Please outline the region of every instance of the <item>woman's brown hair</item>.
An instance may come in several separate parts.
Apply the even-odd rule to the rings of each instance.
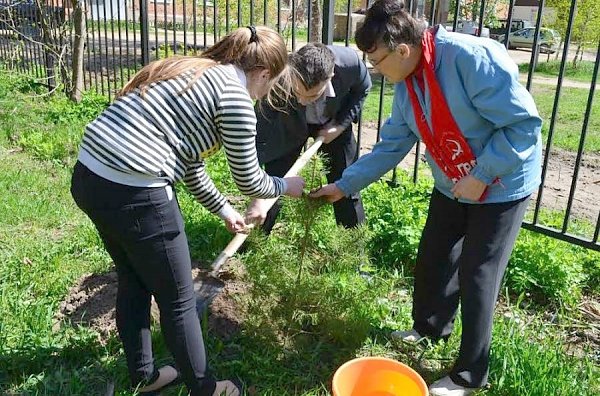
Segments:
[[[176,56],[152,62],[141,69],[123,88],[118,95],[121,96],[137,89],[143,94],[150,84],[157,82],[174,78],[187,71],[195,71],[187,87],[192,85],[202,74],[206,69],[217,64],[232,64],[238,67],[246,73],[259,69],[268,69],[273,86],[272,86],[266,98],[269,103],[275,90],[278,97],[292,90],[287,85],[291,79],[285,77],[288,73],[287,60],[287,49],[283,38],[276,32],[268,27],[257,26],[240,28],[231,32],[205,51],[199,57],[185,56]]]

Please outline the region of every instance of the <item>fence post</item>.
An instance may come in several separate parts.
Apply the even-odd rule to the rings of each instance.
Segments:
[[[55,66],[55,58],[53,53],[45,48],[44,53],[46,71],[47,83],[50,93],[56,89]]]
[[[149,37],[148,14],[148,0],[139,0],[140,14],[141,36],[141,49],[142,63],[145,67],[149,62]]]
[[[334,9],[335,1],[333,0],[323,0],[323,14],[322,37],[322,43],[329,45],[333,44],[334,18],[335,7]]]

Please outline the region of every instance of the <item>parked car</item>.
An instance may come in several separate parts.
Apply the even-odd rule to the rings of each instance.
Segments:
[[[533,47],[535,32],[535,27],[529,27],[510,33],[508,40],[508,49],[523,48],[531,48]],[[558,50],[558,47],[561,40],[559,33],[552,29],[546,28],[540,28],[540,36],[538,41],[540,52],[552,54]],[[505,35],[498,36],[498,41],[503,43],[505,40]]]
[[[486,37],[490,37],[490,31],[488,27],[483,27],[481,31],[481,36],[479,33],[479,23],[475,21],[459,20],[457,24],[456,32],[465,34],[469,34],[477,36]],[[449,21],[444,24],[445,28],[449,31],[453,31],[453,21]]]
[[[508,21],[505,19],[498,20],[498,25],[494,27],[488,26],[490,31],[490,38],[497,39],[498,37],[507,33],[507,25]],[[533,27],[535,26],[529,21],[520,19],[513,19],[511,22],[510,32],[512,32],[526,28]]]

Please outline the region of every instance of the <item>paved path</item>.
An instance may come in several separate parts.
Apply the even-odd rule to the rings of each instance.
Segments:
[[[563,78],[562,83],[562,87],[580,88],[588,90],[591,88],[591,82],[589,83],[579,81],[571,80]],[[546,85],[556,86],[558,82],[558,78],[556,77],[534,75],[533,83],[537,84]],[[521,73],[519,79],[524,85],[527,80],[527,73]],[[600,84],[596,84],[595,87],[596,89],[600,88]]]

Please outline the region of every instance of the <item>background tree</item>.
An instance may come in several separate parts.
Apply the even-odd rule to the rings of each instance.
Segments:
[[[464,1],[460,1],[460,6],[458,15],[458,19],[461,20],[478,21],[481,8],[481,2],[477,0],[468,0]],[[484,26],[494,25],[498,20],[497,15],[502,6],[506,7],[508,3],[508,0],[490,0],[485,2],[483,22]],[[456,0],[450,0],[450,4],[448,16],[448,19],[453,20],[457,2]]]
[[[591,46],[595,49],[600,38],[600,1],[596,0],[579,0],[577,4],[577,13],[574,25],[572,38],[577,46],[573,61],[573,67],[576,68],[581,60],[582,59],[583,51]]]
[[[71,0],[73,10],[72,15],[74,32],[73,43],[71,75],[71,80],[72,86],[69,93],[69,96],[71,100],[77,103],[81,102],[81,96],[84,89],[83,73],[84,59],[84,48],[86,37],[86,19],[84,9],[83,1],[77,0]]]
[[[322,1],[318,0],[307,0],[311,2],[311,13],[309,17],[310,33],[309,42],[321,42],[321,36],[323,23],[322,14]]]
[[[51,94],[60,87],[72,101],[80,102],[83,89],[83,63],[85,36],[85,19],[83,9],[83,3],[78,0],[70,0],[72,12],[67,13],[63,6],[48,0],[35,0],[31,2],[19,1],[9,3],[0,15],[0,23],[4,28],[12,33],[13,39],[7,44],[14,50],[15,62],[21,63],[23,67],[31,67],[27,62],[25,54],[29,54],[31,59],[35,47],[41,47],[45,68],[45,79]],[[71,41],[71,28],[75,29],[72,43]],[[57,71],[61,78],[59,82],[55,78]],[[40,60],[29,59],[30,62],[36,62]]]
[[[547,25],[561,33],[561,40],[564,40],[566,30],[572,1],[577,1],[575,11],[575,17],[572,30],[571,39],[571,43],[576,43],[576,50],[572,60],[573,67],[577,67],[585,49],[591,47],[596,48],[597,44],[600,39],[600,1],[596,0],[548,0],[547,6],[556,9],[556,17]],[[560,54],[558,50],[556,54],[556,60]]]

